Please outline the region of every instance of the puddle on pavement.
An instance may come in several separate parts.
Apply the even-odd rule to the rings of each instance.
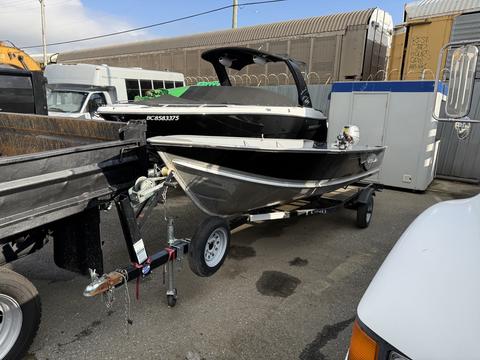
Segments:
[[[307,259],[303,259],[299,257],[297,257],[290,261],[289,262],[290,266],[295,266],[302,267],[308,265],[308,261]]]
[[[274,271],[265,271],[257,282],[256,285],[257,290],[263,295],[268,296],[281,297],[285,298],[293,294],[296,288],[301,282],[299,279],[288,274],[282,272]]]

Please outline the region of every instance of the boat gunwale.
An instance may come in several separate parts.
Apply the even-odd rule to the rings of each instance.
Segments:
[[[227,145],[209,144],[203,143],[201,144],[193,142],[168,141],[162,142],[155,138],[168,138],[168,136],[159,136],[146,139],[149,146],[158,147],[203,148],[212,149],[238,151],[249,151],[273,153],[281,152],[294,153],[313,153],[336,154],[359,154],[384,152],[388,148],[385,146],[364,146],[345,149],[319,147],[303,148],[288,148],[284,147],[272,148],[263,148],[255,146],[249,146]],[[265,141],[274,141],[276,140],[281,141],[286,139],[280,139],[266,138]],[[244,138],[248,141],[260,138]],[[315,144],[322,146],[322,144],[313,142]],[[177,136],[176,135],[172,136],[172,138]]]
[[[323,120],[327,120],[327,116],[321,110],[313,108],[309,108],[298,106],[271,106],[259,105],[225,104],[160,104],[156,106],[139,104],[113,104],[115,105],[101,107],[98,112],[107,115],[163,115],[167,113],[167,115],[183,112],[186,114],[193,114],[202,115],[206,112],[210,112],[219,115],[230,114],[230,111],[222,112],[224,109],[235,110],[244,109],[249,111],[241,112],[241,115],[249,114],[256,115],[278,115],[296,117],[304,119],[307,113],[309,118],[313,118]],[[255,108],[253,112],[251,108]]]

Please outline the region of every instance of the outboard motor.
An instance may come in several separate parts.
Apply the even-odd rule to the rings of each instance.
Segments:
[[[346,125],[342,130],[342,134],[338,135],[336,145],[339,149],[344,150],[348,148],[350,148],[354,145],[358,144],[360,139],[360,131],[358,127],[354,125]]]

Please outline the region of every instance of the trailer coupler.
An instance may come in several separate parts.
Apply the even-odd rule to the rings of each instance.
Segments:
[[[82,294],[87,297],[92,297],[106,293],[125,284],[125,281],[130,281],[142,277],[146,277],[151,274],[154,269],[166,264],[167,280],[167,299],[169,306],[174,306],[176,301],[175,274],[174,274],[179,262],[183,260],[185,254],[187,254],[189,242],[185,240],[175,240],[170,246],[154,254],[150,257],[142,264],[132,264],[123,269],[116,270],[98,277],[94,270],[90,272],[92,281],[89,283]]]

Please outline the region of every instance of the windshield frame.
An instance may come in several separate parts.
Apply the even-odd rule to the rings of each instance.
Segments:
[[[47,93],[47,101],[48,111],[54,112],[65,113],[81,113],[85,112],[85,108],[89,98],[90,98],[91,92],[89,91],[84,91],[64,89],[50,89]],[[50,104],[50,100],[53,93],[58,93],[71,94],[74,96],[78,94],[84,98],[78,98],[82,100],[82,101],[78,103],[66,103],[63,105],[78,105],[78,108],[68,109],[62,109],[59,105],[61,104]]]

